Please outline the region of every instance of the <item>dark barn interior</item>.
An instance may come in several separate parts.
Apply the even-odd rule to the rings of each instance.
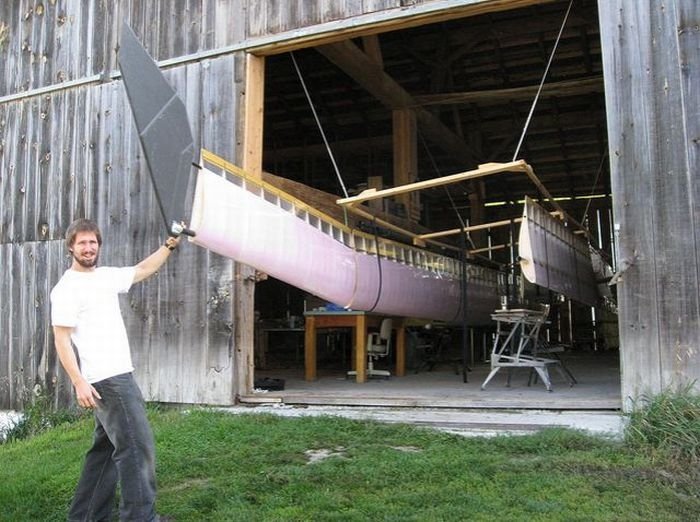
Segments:
[[[376,35],[384,75],[396,84],[379,99],[336,65],[352,55],[330,46],[298,51],[294,54],[348,191],[362,187],[370,176],[382,176],[385,186],[392,186],[392,110],[411,102],[414,108],[431,112],[455,139],[448,141],[437,125],[418,125],[418,179],[427,179],[472,169],[481,163],[511,161],[565,16],[568,1],[456,20]],[[525,159],[554,196],[566,199],[561,203],[575,218],[582,220],[591,195],[604,197],[592,207],[609,209],[610,186],[605,157],[607,146],[602,70],[596,2],[575,2],[567,20],[526,135],[516,159]],[[268,171],[335,194],[343,195],[289,53],[267,58],[264,166]],[[487,219],[517,215],[521,208],[511,206],[526,195],[537,196],[536,188],[523,177],[486,178],[483,200],[487,204],[505,202],[506,206],[486,208]],[[445,191],[437,191],[423,202],[422,219],[434,229],[459,225]],[[470,217],[470,187],[455,187],[451,195],[462,216]],[[378,91],[387,80],[367,73]],[[357,50],[367,50],[362,38],[351,41]],[[326,55],[336,59],[333,64]]]
[[[370,186],[389,188],[406,182],[394,174],[394,116],[397,109],[413,109],[417,122],[417,170],[413,182],[475,169],[480,164],[523,159],[532,166],[538,178],[570,216],[590,230],[592,243],[606,253],[614,267],[611,187],[608,166],[604,89],[596,1],[576,1],[567,17],[568,2],[557,2],[413,27],[268,57],[266,61],[263,168],[268,172],[343,197],[343,184],[351,196]],[[417,222],[418,229],[440,230],[519,217],[525,195],[542,200],[536,186],[524,175],[506,173],[420,192],[414,208],[387,200],[380,209],[394,215],[400,223]],[[616,316],[546,295],[542,298],[555,304],[550,334],[573,347],[585,350],[616,349]],[[301,315],[310,298],[276,280],[257,284],[256,308],[262,321],[285,321]],[[474,261],[495,264],[507,270],[513,266],[512,225],[469,234],[467,246]],[[298,354],[299,338],[289,337],[270,342],[270,351]],[[339,180],[296,69],[295,61],[330,147],[342,184]],[[479,333],[474,358],[480,359],[489,340]],[[445,239],[457,245],[457,235]],[[534,104],[543,77],[545,82]]]

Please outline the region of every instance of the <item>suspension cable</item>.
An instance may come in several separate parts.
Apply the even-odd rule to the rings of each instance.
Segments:
[[[452,208],[460,224],[460,228],[462,229],[466,228],[467,224],[459,212],[452,195],[447,185],[442,185],[443,188],[450,202]],[[423,135],[419,130],[418,135],[425,150],[430,160],[435,173],[441,177],[441,173],[438,167],[435,159],[427,144]],[[470,235],[467,236],[472,248],[476,248]]]
[[[560,40],[570,12],[574,0],[570,0],[570,2],[551,53],[543,75],[538,88],[523,129],[513,157],[511,161],[516,161],[518,157],[521,145],[522,145],[537,103],[545,81],[554,56]]]
[[[336,162],[332,151],[330,147],[323,128],[308,90],[296,60],[293,52],[290,52],[290,55],[306,97],[309,104],[323,140],[342,190],[345,198],[349,197],[348,193]]]
[[[589,195],[592,196],[595,191],[596,186],[601,175],[605,160],[607,157],[608,152],[606,148],[602,157],[597,171],[596,176],[594,181]],[[588,212],[591,204],[591,198],[589,198],[584,212],[580,223],[584,223],[587,217]]]

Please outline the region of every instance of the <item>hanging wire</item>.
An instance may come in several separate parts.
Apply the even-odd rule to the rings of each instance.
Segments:
[[[376,253],[378,276],[378,280],[376,297],[374,302],[371,308],[366,312],[373,312],[376,308],[380,301],[382,295],[383,285],[383,273],[382,264],[379,246],[379,237],[378,228],[376,222],[376,217],[374,217],[372,221],[372,229],[374,237]]]
[[[349,197],[348,193],[333,154],[327,139],[322,125],[315,109],[315,107],[309,93],[293,52],[290,53],[291,58],[304,92],[313,114],[331,161],[345,198]]]
[[[462,229],[466,228],[467,224],[460,214],[452,195],[447,185],[442,185],[443,188],[450,202],[450,204],[459,222]],[[436,175],[441,176],[441,173],[438,167],[435,159],[428,146],[422,133],[418,130],[418,135],[425,150],[430,160]],[[472,248],[476,248],[470,235],[467,236]]]
[[[337,177],[345,197],[349,196],[340,172],[320,121],[298,65],[293,52],[290,55],[296,71],[320,132]],[[368,311],[373,312],[381,299],[383,284],[383,272],[382,263],[379,246],[379,241],[378,230],[375,217],[372,222],[376,253],[378,276],[378,283],[376,297],[372,306]],[[343,207],[346,225],[348,221],[347,208]]]
[[[560,40],[570,12],[573,4],[574,0],[570,0],[570,2],[561,26],[556,40],[540,83],[535,97],[532,104],[513,157],[511,161],[515,161],[518,157],[521,146],[523,142],[536,106],[554,56]]]
[[[596,176],[594,181],[589,195],[592,196],[594,192],[600,177],[604,164],[606,158],[608,153],[606,148],[602,157],[597,171]],[[585,223],[587,216],[591,203],[591,198],[589,198],[584,212],[580,223]]]

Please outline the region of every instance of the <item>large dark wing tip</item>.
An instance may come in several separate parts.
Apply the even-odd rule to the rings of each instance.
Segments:
[[[166,226],[170,232],[171,223],[185,221],[185,200],[191,167],[194,157],[194,142],[184,104],[166,80],[155,62],[142,46],[131,27],[125,22],[122,27],[118,60],[129,102],[159,204]]]

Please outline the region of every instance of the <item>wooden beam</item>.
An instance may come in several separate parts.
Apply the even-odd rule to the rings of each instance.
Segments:
[[[563,216],[564,220],[578,227],[585,235],[589,240],[591,236],[587,229],[564,210],[541,182],[530,165],[526,164],[525,171],[528,176],[536,186],[540,192],[553,207]]]
[[[521,217],[512,219],[498,221],[469,226],[463,228],[458,228],[435,232],[426,234],[422,234],[418,236],[421,239],[429,239],[439,237],[443,237],[458,234],[464,231],[465,233],[499,227],[521,222],[522,218]]]
[[[383,190],[383,180],[382,176],[369,176],[367,181],[367,185],[368,189]],[[374,200],[369,202],[369,207],[374,213],[382,211],[382,202],[378,200]]]
[[[406,185],[378,191],[374,190],[366,190],[357,196],[346,198],[338,199],[337,203],[344,206],[351,207],[363,202],[431,188],[449,184],[478,178],[502,172],[527,172],[528,164],[523,160],[517,160],[517,161],[505,163],[489,163],[479,166],[479,168],[468,171],[442,177],[413,183]]]
[[[518,223],[522,222],[522,217],[509,219],[473,225],[462,228],[458,228],[418,235],[417,237],[424,240],[453,235],[458,234],[464,231],[465,233],[484,230],[492,228],[496,228],[509,225],[512,223]],[[549,213],[552,215],[557,216],[561,214],[557,211]]]
[[[335,201],[349,210],[357,211],[357,205],[363,202],[427,189],[463,181],[472,180],[503,172],[524,172],[537,188],[544,200],[549,202],[565,220],[578,228],[590,239],[590,234],[585,227],[566,212],[537,177],[532,167],[523,160],[518,160],[513,162],[503,163],[489,163],[480,165],[479,168],[473,170],[405,185],[378,191],[373,189],[365,190],[357,196],[339,199]],[[417,240],[424,240],[416,235]]]
[[[337,43],[316,47],[318,51],[347,74],[389,109],[400,109],[416,106],[414,98],[378,66],[361,50],[352,41],[343,41]],[[446,152],[460,159],[466,164],[474,164],[474,155],[461,138],[443,124],[441,120],[423,108],[418,107],[415,112],[417,121],[425,137]]]
[[[364,51],[371,60],[379,67],[383,69],[383,59],[378,35],[369,35],[362,38],[363,47]]]
[[[468,251],[468,253],[473,255],[497,250],[501,250],[512,246],[512,243],[505,243],[507,244],[492,245],[492,246],[474,249]],[[517,241],[514,245],[518,245]]]
[[[242,139],[243,143],[243,155],[242,168],[247,172],[258,179],[262,179],[263,133],[264,91],[265,67],[265,58],[249,54],[246,57],[246,80],[245,97],[243,107],[243,116],[244,123]]]
[[[291,160],[309,157],[328,157],[328,152],[324,143],[318,143],[270,150],[265,152],[265,159],[270,162],[279,161]],[[386,135],[381,136],[364,137],[339,141],[334,141],[332,146],[335,153],[345,153],[356,154],[359,148],[364,151],[375,149],[383,149],[388,151],[393,144],[392,136]]]
[[[406,185],[414,182],[417,178],[418,167],[417,148],[417,131],[415,113],[409,109],[398,109],[393,111],[393,134],[394,138],[393,157],[393,177],[395,186]],[[408,219],[416,222],[420,220],[420,208],[418,192],[401,194],[395,199],[403,205]]]
[[[532,85],[523,87],[452,93],[424,95],[414,96],[416,103],[421,106],[462,104],[490,102],[499,103],[505,100],[513,101],[524,100],[531,100],[536,94],[539,85]],[[573,96],[586,93],[596,93],[604,91],[603,76],[597,76],[592,78],[548,83],[544,85],[540,97],[565,96]]]
[[[375,11],[354,16],[351,23],[345,18],[305,27],[300,27],[262,37],[253,38],[245,42],[247,51],[260,55],[274,55],[322,44],[386,32],[402,30],[461,18],[477,16],[489,13],[523,8],[540,4],[551,3],[557,0],[440,0],[420,3]]]
[[[460,250],[455,246],[429,239],[425,240],[421,239],[419,235],[406,229],[384,220],[377,217],[368,210],[363,207],[346,206],[348,211],[361,217],[370,220],[380,226],[397,233],[405,237],[410,238],[415,246],[424,247],[429,243],[438,247],[454,251]]]

